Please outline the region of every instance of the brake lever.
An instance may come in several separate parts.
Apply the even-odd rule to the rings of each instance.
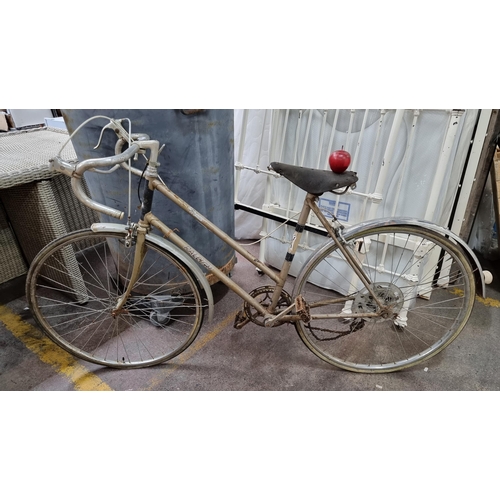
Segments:
[[[101,144],[104,132],[106,129],[111,128],[119,137],[123,139],[128,143],[129,141],[129,135],[126,131],[121,124],[122,119],[115,120],[110,118],[110,122],[102,128],[99,139],[97,145],[93,149],[95,150],[99,148]]]

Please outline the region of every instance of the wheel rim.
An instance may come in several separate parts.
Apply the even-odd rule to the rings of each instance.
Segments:
[[[390,372],[411,366],[438,353],[456,337],[466,323],[472,309],[475,289],[471,270],[467,260],[444,238],[417,228],[394,228],[374,229],[356,234],[349,241],[355,257],[369,278],[380,290],[379,301],[387,305],[386,317],[352,319],[354,314],[373,312],[374,298],[368,298],[364,285],[349,270],[344,258],[333,243],[318,256],[311,260],[297,279],[293,295],[301,294],[310,306],[313,317],[335,313],[347,316],[339,319],[317,318],[308,323],[298,322],[296,328],[303,341],[320,358],[338,367],[357,372]],[[314,303],[331,298],[349,298],[349,301],[314,308]]]
[[[129,368],[149,366],[171,359],[189,346],[194,339],[202,323],[203,310],[200,292],[190,272],[172,256],[153,244],[147,243],[147,251],[139,277],[130,297],[121,309],[117,309],[118,298],[126,288],[131,272],[135,248],[126,246],[123,236],[115,233],[95,234],[87,231],[59,239],[38,256],[28,277],[30,306],[36,319],[51,339],[70,353],[88,361],[116,368]]]

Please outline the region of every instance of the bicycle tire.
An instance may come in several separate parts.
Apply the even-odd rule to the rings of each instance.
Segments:
[[[193,342],[202,325],[204,313],[204,294],[190,269],[172,254],[150,241],[146,242],[146,253],[138,279],[126,304],[120,311],[114,311],[119,296],[125,291],[132,268],[135,245],[127,246],[124,232],[95,233],[90,230],[80,230],[56,239],[39,252],[32,263],[27,278],[26,293],[29,306],[36,321],[51,340],[71,354],[84,360],[114,368],[134,368],[152,366],[169,360],[181,353]]]
[[[296,280],[292,296],[301,295],[309,306],[312,319],[295,323],[298,334],[307,347],[324,361],[343,369],[356,372],[392,372],[413,366],[437,354],[454,340],[465,326],[473,308],[475,297],[475,284],[472,268],[462,249],[440,234],[426,228],[406,225],[392,225],[361,230],[353,234],[346,233],[347,246],[373,285],[374,293],[384,306],[389,307],[386,319],[358,317],[379,310],[373,297],[367,291],[359,278],[355,275],[334,241],[319,249],[304,266]],[[315,318],[321,314],[340,314],[340,318]],[[338,299],[342,302],[320,305],[321,301]]]

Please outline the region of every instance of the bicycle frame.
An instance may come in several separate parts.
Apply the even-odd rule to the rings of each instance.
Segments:
[[[372,289],[370,282],[363,270],[342,243],[334,230],[320,210],[315,201],[317,196],[307,194],[299,216],[291,244],[285,257],[281,270],[278,275],[269,267],[256,258],[236,241],[205,217],[156,178],[148,178],[148,185],[145,190],[146,204],[150,206],[153,192],[158,191],[194,218],[203,226],[213,233],[232,248],[245,259],[253,264],[276,284],[269,308],[264,307],[248,293],[220,270],[211,262],[186,242],[151,212],[143,209],[143,216],[139,225],[140,231],[147,231],[151,225],[161,231],[166,238],[189,255],[204,267],[229,288],[263,315],[266,326],[273,326],[277,321],[290,322],[307,319],[309,312],[301,311],[299,304],[294,303],[275,316],[275,311],[301,238],[308,217],[311,211],[316,215],[329,234],[339,247],[346,259],[368,290]],[[144,239],[140,238],[137,243],[136,248],[135,265],[138,273],[143,256],[143,245]],[[360,313],[355,315],[351,313],[350,317],[377,317],[381,313]],[[347,302],[351,297],[344,297],[333,302]],[[340,318],[343,314],[330,314],[328,318]],[[119,304],[125,303],[128,295],[126,291]],[[298,310],[298,314],[288,314],[295,306]],[[376,299],[381,311],[385,307]],[[128,288],[133,287],[133,279]]]

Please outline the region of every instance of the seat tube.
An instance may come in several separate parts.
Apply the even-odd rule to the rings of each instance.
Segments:
[[[315,198],[315,196],[311,194],[307,194],[292,238],[292,241],[287,252],[286,256],[279,275],[279,282],[278,282],[274,292],[269,312],[274,313],[275,308],[279,300],[294,257],[296,252],[309,215],[311,210],[310,204]]]

